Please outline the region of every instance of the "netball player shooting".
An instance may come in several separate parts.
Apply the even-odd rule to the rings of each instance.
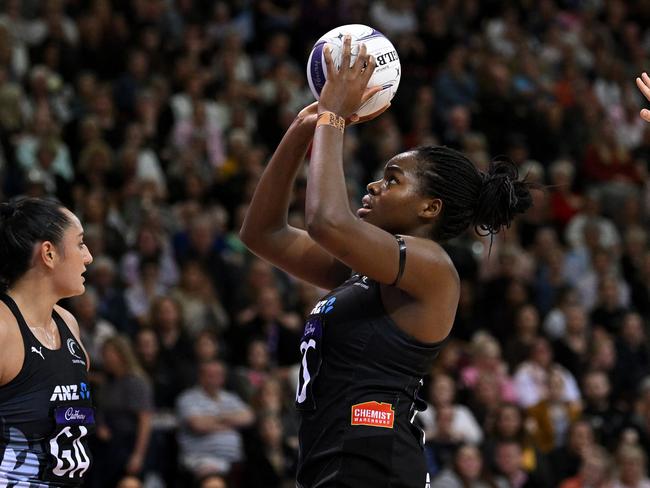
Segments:
[[[300,347],[303,356],[295,403],[301,413],[300,450],[297,484],[301,488],[346,487],[423,487],[427,476],[420,431],[410,422],[422,403],[416,397],[423,378],[451,329],[459,297],[459,277],[441,242],[457,236],[471,226],[494,234],[533,203],[527,182],[518,181],[515,166],[505,162],[493,163],[487,173],[481,173],[465,155],[445,147],[421,147],[398,154],[386,162],[381,180],[370,183],[356,216],[349,208],[342,163],[343,143],[346,121],[359,121],[353,112],[375,91],[365,89],[376,64],[363,45],[355,63],[350,67],[350,38],[345,39],[340,71],[335,67],[330,51],[325,51],[328,75],[318,103],[305,108],[290,126],[259,181],[240,234],[253,252],[293,275],[331,291],[317,303],[307,321]],[[313,144],[308,174],[305,231],[288,226],[287,215],[294,180],[313,137]]]

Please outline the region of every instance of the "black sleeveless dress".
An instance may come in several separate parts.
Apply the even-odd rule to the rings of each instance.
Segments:
[[[86,357],[81,347],[61,317],[54,310],[53,315],[61,340],[61,347],[55,351],[45,348],[32,333],[15,303],[9,296],[0,294],[0,298],[10,309],[16,318],[24,344],[24,362],[19,374],[7,384],[0,387],[0,486],[37,488],[46,487],[78,487],[88,473],[92,460],[88,447],[88,439],[94,430],[94,413],[87,377]]]
[[[323,488],[327,487],[374,488],[386,487],[423,488],[428,478],[423,451],[423,432],[412,423],[415,414],[426,406],[417,396],[424,375],[428,372],[443,343],[427,344],[416,340],[400,329],[388,315],[381,300],[379,283],[356,274],[316,304],[307,321],[300,347],[302,361],[296,397],[296,406],[301,413],[300,450],[297,484],[299,488]]]

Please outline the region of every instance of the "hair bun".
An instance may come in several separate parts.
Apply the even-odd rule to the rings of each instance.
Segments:
[[[486,234],[496,234],[504,227],[509,227],[514,217],[524,212],[532,206],[532,196],[530,192],[530,182],[518,180],[518,171],[516,165],[511,160],[496,160],[491,163],[487,173],[482,173],[483,180],[475,211],[475,227]]]
[[[17,209],[15,205],[11,203],[0,203],[0,216],[3,220],[11,218],[16,212]]]

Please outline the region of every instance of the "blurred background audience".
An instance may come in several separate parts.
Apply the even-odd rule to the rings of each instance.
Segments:
[[[462,292],[455,327],[421,392],[430,408],[416,419],[427,433],[426,451],[433,487],[647,487],[646,454],[650,448],[650,249],[648,239],[650,212],[650,127],[637,116],[644,103],[634,85],[634,77],[650,67],[650,2],[646,0],[216,0],[0,0],[0,199],[24,195],[55,196],[82,217],[95,260],[88,273],[86,294],[71,302],[92,360],[92,386],[99,422],[92,486],[148,487],[199,486],[209,487],[292,486],[297,453],[297,420],[292,408],[302,322],[324,291],[295,280],[248,253],[237,236],[243,213],[262,169],[295,114],[312,100],[303,69],[313,42],[328,29],[347,23],[368,23],[391,37],[402,62],[402,83],[389,111],[373,122],[346,129],[346,172],[352,205],[359,205],[367,183],[382,168],[388,155],[418,144],[444,144],[464,151],[483,169],[494,156],[508,156],[528,178],[539,183],[535,207],[492,241],[471,231],[445,245],[461,276]],[[305,179],[299,177],[291,208],[291,224],[303,226]]]

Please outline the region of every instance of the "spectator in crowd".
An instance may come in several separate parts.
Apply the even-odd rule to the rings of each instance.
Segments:
[[[94,451],[95,458],[98,462],[93,472],[90,484],[94,487],[113,487],[124,474],[139,476],[146,471],[147,454],[151,435],[151,422],[153,407],[153,393],[150,383],[137,360],[128,338],[124,336],[116,336],[105,340],[102,350],[104,367],[109,379],[101,387],[97,404],[101,413],[97,428],[97,445]]]
[[[231,381],[233,389],[241,398],[250,403],[250,401],[259,389],[266,381],[272,373],[271,361],[267,342],[262,338],[252,339],[248,344],[246,360],[245,365],[235,368],[233,372]]]
[[[468,394],[467,403],[480,425],[485,425],[497,412],[502,402],[501,387],[498,377],[490,373],[479,375],[475,388]]]
[[[587,146],[582,164],[585,175],[588,179],[595,183],[609,183],[613,180],[634,184],[640,183],[640,176],[634,164],[630,154],[616,139],[614,130],[612,125],[608,120],[600,124],[600,130],[593,142]]]
[[[567,277],[565,268],[566,256],[566,251],[560,244],[553,243],[540,259],[540,265],[538,266],[534,284],[535,292],[535,303],[540,314],[544,315],[548,313],[558,299],[570,285]]]
[[[626,417],[625,412],[620,410],[611,400],[611,386],[609,378],[603,371],[594,370],[586,373],[582,380],[582,389],[584,398],[584,402],[582,415],[583,419],[591,425],[596,437],[598,443],[608,448],[612,448],[616,445],[619,436],[626,422]]]
[[[642,265],[644,257],[648,244],[648,236],[646,230],[641,225],[633,225],[625,231],[624,240],[624,246],[620,261],[620,265],[623,277],[627,283],[633,284]]]
[[[297,413],[293,407],[293,398],[289,399],[287,394],[287,390],[294,392],[297,385],[292,384],[290,389],[287,384],[287,380],[282,378],[277,375],[270,375],[260,386],[251,400],[251,404],[257,417],[268,415],[272,415],[281,419],[282,423],[282,428],[287,444],[297,451],[298,447],[298,433],[299,423]]]
[[[215,330],[222,332],[226,329],[229,323],[229,318],[223,306],[217,296],[213,285],[209,278],[198,262],[193,260],[187,260],[182,264],[180,283],[169,293],[180,303],[183,313],[183,321],[187,326],[189,334],[194,336],[201,331],[207,329]]]
[[[632,487],[639,488],[650,488],[650,479],[648,479],[646,469],[647,456],[644,452],[641,447],[635,444],[624,444],[619,447],[616,454],[617,470],[613,487],[618,488]]]
[[[215,120],[209,118],[206,112],[206,107],[204,102],[200,101],[193,106],[191,118],[182,119],[177,122],[173,130],[173,142],[179,152],[192,149],[196,151],[200,156],[201,166],[206,167],[211,171],[223,165],[225,159],[224,150],[224,144],[221,130]]]
[[[159,263],[159,283],[166,287],[174,285],[178,280],[178,272],[177,265],[165,243],[164,237],[154,228],[148,226],[144,226],[139,229],[134,248],[126,253],[122,259],[121,266],[123,282],[127,285],[132,285],[142,278],[142,268],[141,263],[145,261],[153,261]]]
[[[160,262],[155,258],[147,258],[139,262],[140,271],[139,276],[134,283],[128,286],[124,294],[130,318],[138,327],[142,327],[150,321],[149,313],[155,300],[166,294],[167,288],[160,281]]]
[[[183,467],[188,470],[196,480],[211,474],[228,475],[233,468],[233,464],[241,462],[243,458],[242,438],[239,429],[251,425],[254,419],[252,411],[238,396],[223,389],[226,377],[225,365],[218,360],[201,364],[199,371],[198,385],[184,392],[178,397],[177,412],[180,424],[180,428],[178,436],[180,461]]]
[[[574,305],[580,305],[579,295],[574,288],[570,286],[564,286],[558,293],[555,299],[554,307],[547,313],[543,323],[543,333],[552,341],[562,337],[566,331],[566,321],[567,309]]]
[[[586,259],[589,259],[589,250],[598,247],[615,250],[620,246],[621,240],[620,235],[611,220],[601,214],[601,196],[598,190],[594,188],[586,194],[584,204],[581,210],[569,221],[565,230],[565,239],[569,246],[575,251],[585,252],[587,254]],[[592,226],[592,230],[587,230],[588,226]]]
[[[97,305],[98,315],[115,325],[116,329],[121,332],[129,334],[133,331],[134,327],[129,317],[127,304],[125,296],[118,282],[116,267],[114,262],[111,258],[104,256],[99,256],[94,260],[94,265],[89,272],[89,280],[93,285],[97,294]]]
[[[454,416],[453,407],[450,405],[439,406],[433,417],[436,425],[435,430],[431,431],[429,438],[425,437],[426,442],[425,447],[425,457],[427,464],[427,471],[431,474],[435,474],[446,466],[450,466],[453,462],[454,454],[460,447],[462,443],[460,434],[454,428],[453,424]]]
[[[461,367],[466,362],[464,343],[451,337],[450,337],[446,347],[442,349],[432,368],[430,376],[431,377],[437,373],[443,373],[454,379],[458,386]]]
[[[599,448],[594,439],[594,435],[590,422],[580,419],[570,425],[566,440],[562,445],[552,450],[548,455],[548,464],[553,468],[549,470],[550,476],[549,480],[552,486],[557,486],[564,480],[578,476],[589,474],[581,471],[585,464],[585,458],[590,454],[592,449]]]
[[[574,184],[574,179],[576,170],[576,166],[574,162],[566,159],[561,159],[552,163],[550,169],[551,183],[552,187],[550,199],[551,211],[551,219],[557,227],[559,232],[563,232],[566,226],[571,220],[580,210],[583,204],[583,198],[575,191]]]
[[[261,486],[272,488],[290,488],[295,486],[294,474],[297,464],[297,452],[287,442],[283,430],[282,420],[274,414],[259,416],[254,433],[249,438],[246,448],[246,457],[249,464],[255,466],[255,470],[247,470],[242,484],[243,488],[255,488]]]
[[[213,217],[206,213],[200,213],[191,219],[188,228],[181,231],[174,238],[174,248],[177,262],[184,263],[188,258],[199,262],[202,269],[207,273],[215,288],[215,293],[227,303],[233,296],[235,290],[228,289],[235,284],[230,282],[230,267],[221,254],[219,248],[220,235],[217,223]]]
[[[212,330],[207,329],[200,332],[194,340],[194,356],[198,364],[212,360],[219,359],[225,356],[225,352],[223,350],[223,345],[219,338]]]
[[[166,361],[161,354],[161,349],[158,337],[152,328],[143,328],[135,335],[134,347],[137,358],[152,384],[154,401],[154,406],[159,413],[166,411],[171,412],[175,405],[175,401],[179,393],[188,386],[187,378],[179,368],[174,367],[174,363]]]
[[[475,388],[479,378],[488,375],[493,376],[499,384],[500,394],[504,401],[515,401],[516,395],[512,381],[508,374],[507,366],[501,357],[501,347],[497,341],[491,336],[485,333],[479,332],[474,337],[472,341],[473,346],[472,351],[471,363],[461,370],[461,378],[463,387],[471,390]]]
[[[429,391],[429,402],[425,411],[418,413],[417,420],[422,426],[427,438],[434,437],[437,429],[436,420],[437,415],[436,410],[441,407],[451,407],[453,414],[451,429],[453,433],[453,437],[459,441],[465,443],[477,445],[481,443],[483,435],[480,427],[470,410],[465,406],[461,404],[455,403],[456,384],[452,378],[443,373],[438,373],[433,375]]]
[[[555,360],[563,366],[575,377],[581,377],[587,364],[591,340],[589,319],[585,309],[582,305],[576,303],[572,305],[565,305],[564,312],[565,330],[561,337],[552,342]]]
[[[152,303],[149,323],[157,335],[161,350],[161,355],[164,361],[174,365],[177,370],[182,371],[188,371],[194,358],[194,352],[191,340],[186,330],[180,306],[178,302],[169,296],[160,296]]]
[[[650,306],[648,305],[650,302],[650,252],[645,250],[641,263],[634,278],[631,283],[632,291],[632,298],[635,308],[643,315],[646,320],[650,319]]]
[[[559,371],[564,381],[564,401],[575,402],[580,399],[580,393],[575,379],[568,370],[553,362],[553,353],[547,340],[541,337],[535,341],[530,350],[528,359],[519,365],[514,376],[515,387],[517,392],[517,400],[520,406],[527,408],[536,404],[548,396],[548,375],[553,368]]]
[[[241,313],[239,319],[241,323],[233,326],[231,330],[232,360],[237,364],[245,361],[247,348],[251,340],[256,337],[262,337],[267,345],[271,361],[274,365],[286,367],[298,363],[299,359],[300,319],[296,313],[285,310],[279,291],[274,287],[266,287],[259,290],[259,294],[253,306]]]
[[[628,312],[623,316],[619,334],[616,340],[616,376],[618,380],[618,395],[623,402],[631,406],[635,395],[635,391],[643,378],[650,373],[650,348],[647,337],[646,326],[642,317],[637,312]]]
[[[497,472],[496,483],[499,488],[529,488],[546,486],[544,480],[532,473],[527,472],[522,465],[522,447],[516,440],[503,440],[496,445],[494,455],[494,461]]]
[[[177,420],[174,414],[174,406],[176,399],[182,390],[189,386],[188,379],[170,364],[162,360],[160,354],[160,346],[155,332],[149,328],[140,329],[135,338],[135,354],[151,382],[153,391],[153,410],[151,439],[149,449],[149,465],[151,474],[161,479],[174,479],[176,474],[175,432],[177,427]]]
[[[509,338],[506,342],[504,353],[504,359],[507,361],[509,370],[513,370],[522,362],[527,358],[529,350],[539,334],[539,323],[540,321],[538,309],[532,304],[525,304],[518,309],[515,314],[515,326],[514,335]]]
[[[517,441],[522,449],[522,467],[527,472],[546,471],[544,456],[535,445],[531,434],[532,426],[526,423],[522,410],[515,403],[502,403],[492,417],[485,424],[486,439],[482,446],[485,459],[493,465],[495,452],[497,444],[502,441]]]
[[[564,480],[559,486],[561,488],[585,488],[589,487],[598,488],[608,488],[612,486],[611,462],[611,458],[602,447],[596,445],[587,449],[583,455],[579,471],[577,475]]]
[[[163,295],[155,299],[151,305],[151,312],[147,314],[150,318],[147,323],[155,332],[160,346],[160,358],[177,372],[177,378],[185,378],[184,384],[191,383],[194,379],[193,375],[195,358],[193,345],[183,322],[183,317],[179,303],[168,295]]]
[[[591,312],[590,317],[594,327],[603,328],[607,333],[616,335],[619,331],[623,317],[628,309],[627,302],[627,288],[615,275],[602,275],[598,283],[598,298]]]
[[[627,288],[616,277],[615,262],[610,251],[604,248],[594,248],[590,254],[591,260],[588,268],[576,284],[576,287],[580,295],[581,303],[588,309],[593,311],[595,307],[604,305],[607,298],[603,293],[604,291],[601,287],[602,282],[607,278],[611,278],[615,280],[612,300],[616,300],[616,305],[627,302],[629,297]]]
[[[548,386],[547,385],[548,394],[546,398],[528,409],[527,418],[532,424],[532,436],[535,443],[542,453],[546,454],[553,449],[562,445],[569,430],[569,426],[579,417],[581,409],[578,403],[565,400],[565,388],[563,371],[557,368],[552,368],[547,378]]]
[[[453,464],[450,468],[447,468],[437,475],[431,484],[431,488],[490,488],[495,485],[483,478],[483,462],[481,453],[477,447],[471,444],[465,444],[458,448],[454,457]]]

